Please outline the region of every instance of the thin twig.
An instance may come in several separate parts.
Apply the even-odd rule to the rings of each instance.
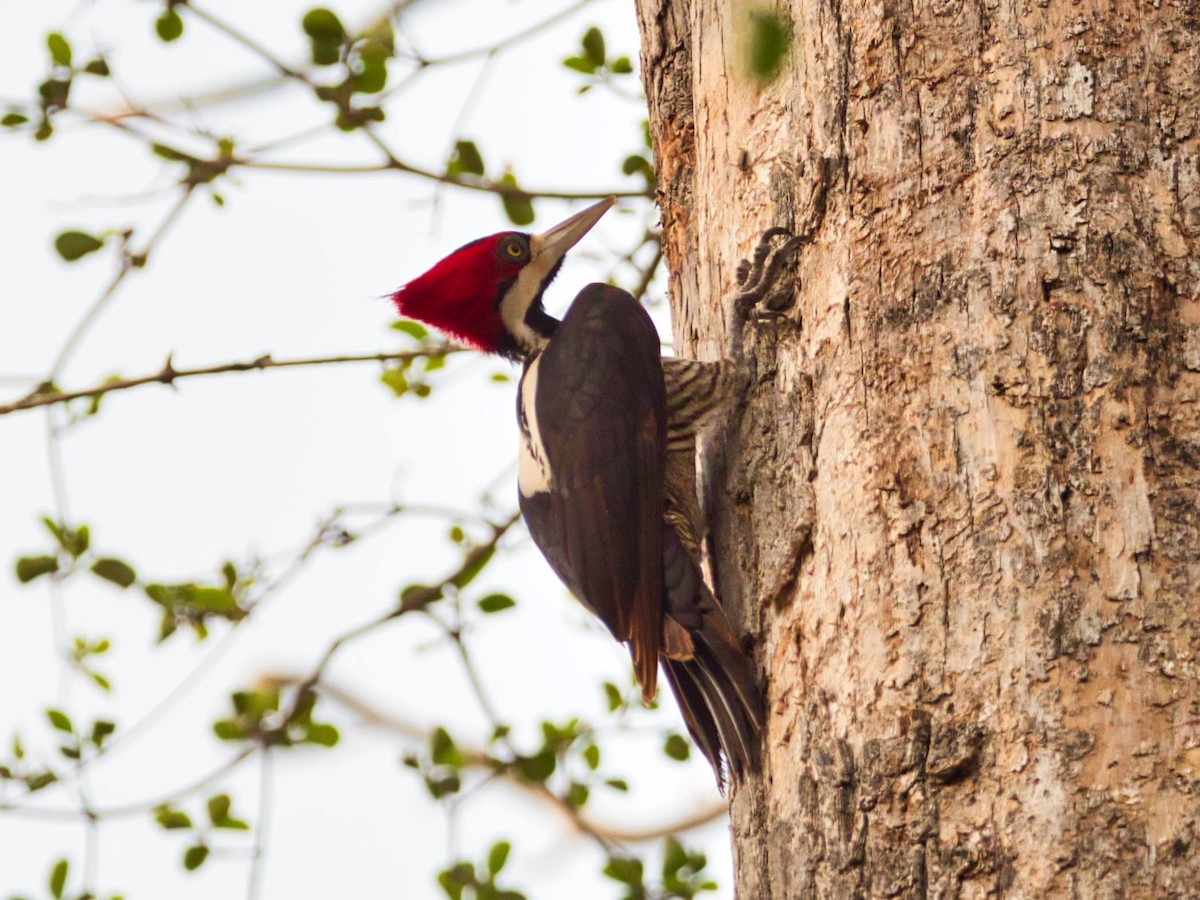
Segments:
[[[177,380],[193,377],[281,368],[367,362],[410,362],[416,359],[444,357],[458,351],[453,346],[442,344],[418,351],[413,351],[276,360],[268,354],[252,360],[227,363],[191,369],[176,369],[170,356],[157,373],[131,378],[114,380],[75,391],[36,392],[8,405],[0,405],[0,416],[20,411],[66,403],[79,399],[100,397],[107,394],[151,384],[173,385]]]
[[[142,268],[153,249],[174,223],[194,192],[191,186],[186,186],[178,200],[139,252],[134,254],[126,247],[117,273],[75,326],[60,350],[51,368],[47,381],[55,381],[83,337],[113,297],[130,272],[137,268]]]

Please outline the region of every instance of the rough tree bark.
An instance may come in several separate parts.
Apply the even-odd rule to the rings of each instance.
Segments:
[[[732,800],[739,897],[1200,897],[1200,410],[1200,110],[1200,7],[1192,0],[921,0],[795,0],[766,5],[791,25],[790,53],[780,76],[762,86],[749,75],[743,51],[753,10],[745,0],[637,0],[678,346],[701,359],[721,355],[733,267],[765,226],[815,224],[815,241],[797,257],[797,304],[783,320],[757,325],[745,339],[759,371],[753,397],[735,416],[711,498],[720,594],[742,624],[764,674],[769,708],[763,777],[743,785]]]

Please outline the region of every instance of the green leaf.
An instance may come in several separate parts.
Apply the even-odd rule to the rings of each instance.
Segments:
[[[531,199],[528,195],[521,194],[507,195],[502,195],[502,202],[506,215],[512,223],[518,226],[526,226],[533,222],[535,217]],[[517,187],[517,181],[514,175],[509,171],[500,180],[499,184],[510,187]]]
[[[478,601],[478,606],[483,613],[490,614],[498,612],[514,607],[517,603],[510,597],[503,594],[495,593],[484,597]]]
[[[605,40],[601,31],[595,27],[591,27],[585,33],[581,42],[586,58],[597,66],[603,65],[606,58]]]
[[[0,120],[0,125],[5,127],[14,128],[29,122],[28,117],[15,111],[6,113]]]
[[[184,855],[183,862],[184,868],[188,871],[194,871],[203,865],[209,854],[209,848],[205,845],[201,844],[197,844],[187,848]]]
[[[62,898],[69,869],[69,864],[68,860],[64,858],[57,861],[53,867],[48,881],[48,885],[51,896],[58,900]]]
[[[468,554],[463,566],[459,572],[451,579],[451,583],[457,588],[462,589],[471,583],[484,568],[494,555],[495,550],[493,546],[474,549]]]
[[[339,741],[340,735],[336,727],[326,723],[312,723],[309,727],[305,736],[306,742],[329,748],[333,748]]]
[[[577,809],[583,806],[589,798],[590,792],[587,786],[578,782],[572,782],[563,798],[566,803],[573,809]]]
[[[602,873],[614,880],[632,887],[643,887],[643,864],[641,860],[633,857],[610,857]]]
[[[155,808],[155,820],[158,825],[165,830],[179,830],[192,828],[192,822],[190,818],[185,812],[172,808],[168,803]]]
[[[633,69],[630,57],[622,56],[613,61],[610,66],[610,70],[615,74],[628,74],[632,73]]]
[[[669,734],[665,741],[663,751],[669,758],[679,761],[686,761],[690,755],[690,746],[685,738],[676,733]]]
[[[384,371],[380,376],[381,382],[391,389],[396,397],[403,397],[407,392],[409,387],[409,383],[404,373],[404,370],[400,368],[394,368]]]
[[[229,818],[229,813],[231,806],[231,797],[227,794],[223,793],[210,797],[207,801],[207,810],[210,822],[215,826]]]
[[[595,771],[599,766],[601,758],[601,751],[597,744],[591,743],[583,751],[583,757],[589,769]]]
[[[24,778],[27,789],[31,793],[38,791],[58,781],[57,775],[49,770],[46,770],[41,772],[28,774]]]
[[[105,720],[97,720],[93,723],[90,740],[98,748],[102,745],[106,738],[115,732],[116,727],[113,722]]]
[[[427,328],[420,323],[410,320],[401,319],[393,323],[390,327],[394,330],[399,331],[408,335],[418,342],[422,341],[428,336],[429,332]]]
[[[41,576],[58,571],[59,566],[56,558],[52,556],[40,555],[41,556],[21,557],[16,562],[16,576],[19,582],[27,583]]]
[[[213,727],[214,734],[220,739],[229,741],[234,740],[243,740],[246,736],[246,730],[235,721],[226,719],[214,722]]]
[[[784,18],[774,13],[755,11],[750,13],[750,32],[747,46],[749,71],[762,83],[766,83],[774,79],[784,64],[791,40],[791,32],[789,24]]]
[[[90,234],[79,231],[65,231],[57,236],[54,243],[55,248],[59,255],[67,262],[73,262],[87,255],[100,249],[103,245],[103,240]]]
[[[173,42],[182,36],[184,28],[183,20],[175,10],[169,9],[158,17],[155,23],[155,29],[158,36],[165,43]]]
[[[128,588],[136,582],[136,574],[133,568],[121,560],[114,558],[103,557],[96,560],[91,567],[91,571],[99,577],[123,588]]]
[[[460,862],[438,874],[437,879],[445,894],[452,900],[461,900],[465,888],[474,886],[478,884],[473,864]]]
[[[220,614],[226,614],[240,611],[236,601],[231,591],[224,587],[195,587],[189,592],[188,605],[199,611]]]
[[[455,176],[461,174],[467,174],[482,176],[485,171],[484,161],[476,143],[470,140],[461,140],[455,143],[455,151],[447,167],[448,174]]]
[[[302,19],[302,27],[305,33],[312,39],[319,42],[343,42],[346,37],[345,29],[337,15],[327,8],[315,8],[308,11]]]
[[[463,765],[465,760],[461,752],[445,728],[438,726],[433,732],[430,739],[430,753],[432,761],[436,764],[454,767],[459,767]]]
[[[615,790],[622,792],[628,792],[629,789],[628,784],[624,779],[614,778],[604,780],[606,785]]]
[[[92,671],[88,671],[86,674],[94,683],[104,691],[107,692],[111,691],[111,684],[105,676],[98,672]]]
[[[369,94],[375,94],[380,92],[386,87],[388,75],[386,64],[381,61],[364,62],[361,71],[354,76],[352,81],[354,92]]]
[[[52,726],[57,730],[70,734],[74,732],[73,726],[71,720],[66,714],[59,710],[51,708],[46,710],[46,716]]]
[[[99,77],[108,77],[111,73],[107,61],[102,58],[97,58],[88,62],[84,67],[82,71],[88,74]]]
[[[55,32],[48,35],[46,41],[51,58],[56,65],[69,68],[72,61],[72,51],[70,45],[63,35]]]
[[[521,775],[529,781],[538,782],[543,782],[552,775],[558,763],[555,754],[551,751],[543,751],[533,756],[521,756],[517,758],[516,763],[517,768]]]
[[[43,104],[47,110],[61,109],[67,107],[71,84],[71,79],[48,78],[39,85],[38,91]],[[48,127],[48,122],[44,122],[44,124]]]
[[[588,75],[594,74],[596,70],[596,64],[584,57],[572,56],[563,60],[563,65],[568,68]]]
[[[624,705],[624,698],[621,692],[617,686],[611,682],[605,681],[603,686],[607,697],[609,712],[613,712],[620,708]]]
[[[492,846],[488,856],[487,865],[489,873],[494,876],[502,870],[508,858],[511,848],[511,844],[507,841],[500,841]]]

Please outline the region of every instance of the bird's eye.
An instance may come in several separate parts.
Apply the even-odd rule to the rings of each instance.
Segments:
[[[510,261],[521,261],[527,254],[527,249],[523,242],[515,238],[505,241],[501,248],[501,252],[503,257]]]

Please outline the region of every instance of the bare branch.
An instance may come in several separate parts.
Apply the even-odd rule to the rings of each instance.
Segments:
[[[658,840],[668,835],[682,833],[720,819],[728,813],[725,802],[711,802],[681,818],[641,828],[630,828],[619,824],[599,822],[567,806],[543,785],[520,778],[515,769],[507,768],[498,773],[509,783],[525,791],[563,816],[573,830],[609,844],[633,844]],[[356,715],[366,725],[395,734],[415,744],[428,744],[433,730],[384,710],[342,686],[326,681],[317,688],[321,695]],[[495,772],[492,756],[483,749],[458,743],[457,747],[469,767]],[[291,673],[275,672],[262,675],[263,683],[279,687],[303,685],[307,678]]]
[[[132,389],[150,384],[173,385],[177,380],[194,377],[269,369],[365,362],[408,362],[421,358],[441,358],[460,351],[447,343],[418,351],[413,351],[276,360],[268,354],[249,361],[234,362],[192,369],[177,369],[169,356],[159,372],[139,377],[115,380],[74,391],[37,391],[13,403],[0,406],[0,416],[31,409],[66,403],[79,399],[100,397],[113,392]]]

